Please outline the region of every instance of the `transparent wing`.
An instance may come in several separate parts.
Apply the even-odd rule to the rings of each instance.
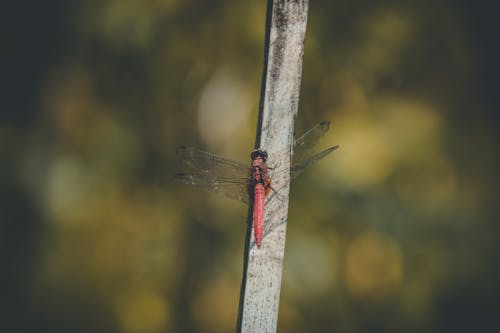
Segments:
[[[247,186],[250,174],[248,166],[241,162],[206,152],[193,147],[183,146],[179,146],[176,151],[178,159],[183,166],[190,171],[186,173],[179,173],[174,176],[174,180],[181,183],[198,186],[205,189],[248,204],[248,197]]]
[[[179,173],[174,176],[174,180],[181,183],[198,186],[215,193],[223,195],[231,199],[234,199],[248,204],[249,198],[247,187],[248,178],[226,178],[216,177],[205,174],[193,174]]]
[[[329,129],[330,125],[330,121],[321,121],[317,125],[305,132],[302,136],[295,140],[293,150],[293,163],[297,163],[307,157],[320,140],[326,133]]]
[[[336,145],[320,152],[308,158],[293,164],[290,170],[290,179],[292,180],[299,176],[305,169],[314,164],[328,155],[339,147],[340,146]]]
[[[292,166],[303,164],[304,161],[310,159],[315,147],[320,141],[320,140],[326,133],[329,129],[330,125],[330,121],[322,121],[315,126],[307,131],[297,139],[294,140],[292,163]],[[269,165],[275,169],[274,175],[290,171],[280,167],[280,161],[285,158],[283,157],[290,152],[285,150],[280,152],[272,154],[269,159]],[[312,164],[307,164],[308,166]]]
[[[239,179],[248,177],[249,173],[249,166],[241,162],[203,151],[193,147],[183,146],[177,147],[176,154],[179,161],[186,167],[190,169],[195,173],[205,174],[209,174],[213,177],[218,177],[230,179],[232,178]]]

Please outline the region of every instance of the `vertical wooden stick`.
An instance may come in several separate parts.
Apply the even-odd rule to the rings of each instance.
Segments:
[[[269,156],[268,163],[270,167],[277,166],[282,170],[290,167],[293,142],[294,123],[297,112],[302,69],[302,60],[308,8],[308,0],[268,0],[268,10],[266,22],[265,56],[256,144],[256,148],[260,147],[267,150]],[[279,200],[272,200],[266,207],[266,224],[273,226],[272,231],[264,239],[260,249],[252,245],[252,211],[249,209],[244,259],[244,264],[237,327],[236,331],[245,333],[276,332],[277,324],[285,241],[287,216],[290,185],[289,173],[280,173],[278,177],[273,177],[273,187],[279,190]],[[290,154],[279,154],[279,158],[272,154],[289,150]]]

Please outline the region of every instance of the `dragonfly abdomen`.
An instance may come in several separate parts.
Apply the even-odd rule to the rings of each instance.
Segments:
[[[264,185],[259,183],[254,186],[254,200],[253,217],[254,231],[255,241],[258,248],[260,248],[262,241],[263,237],[264,221],[264,210],[266,191]]]

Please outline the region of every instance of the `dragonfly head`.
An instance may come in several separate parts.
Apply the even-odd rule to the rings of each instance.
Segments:
[[[258,157],[261,157],[265,163],[266,161],[268,156],[266,151],[264,149],[260,149],[260,148],[253,151],[252,151],[251,155],[251,159],[254,160]]]

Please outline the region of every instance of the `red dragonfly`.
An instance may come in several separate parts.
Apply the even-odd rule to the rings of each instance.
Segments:
[[[329,130],[330,121],[322,121],[295,140],[293,150],[293,161],[289,170],[281,170],[277,167],[272,168],[267,165],[268,153],[263,149],[255,149],[250,156],[252,161],[250,167],[245,163],[206,152],[193,147],[183,146],[178,147],[176,153],[183,165],[191,171],[187,173],[179,173],[175,175],[175,180],[186,184],[195,185],[240,201],[253,204],[253,220],[255,243],[259,249],[264,235],[264,206],[275,196],[273,195],[266,201],[266,196],[272,191],[279,196],[278,192],[271,185],[271,173],[289,172],[291,181],[299,175],[307,168],[326,156],[340,146],[334,146],[313,155],[309,154],[312,149],[325,134]]]

